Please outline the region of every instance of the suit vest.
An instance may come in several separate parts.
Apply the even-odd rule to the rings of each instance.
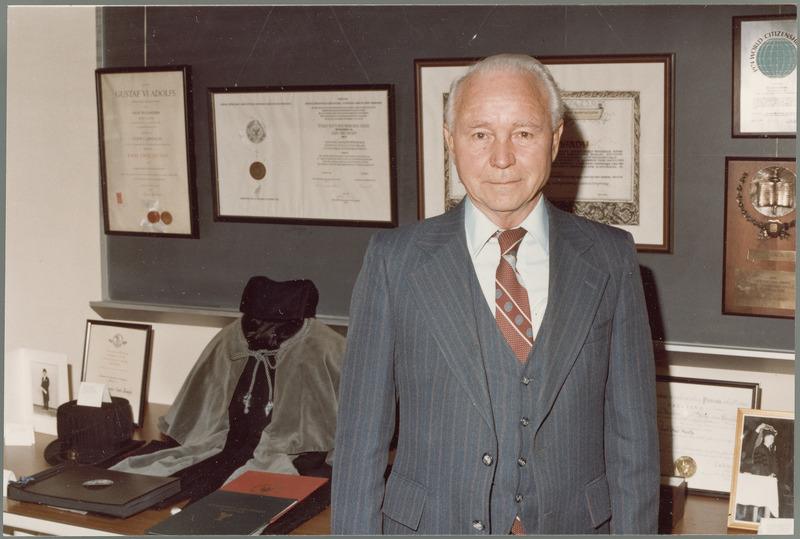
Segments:
[[[476,275],[472,272],[472,295],[492,412],[496,442],[496,455],[484,456],[484,465],[494,466],[494,483],[490,498],[490,533],[508,534],[517,514],[521,516],[527,533],[536,533],[531,527],[535,521],[536,493],[533,481],[533,446],[534,434],[531,422],[537,388],[530,373],[533,369],[532,350],[524,367],[511,348],[497,325],[493,310],[489,308],[482,293]]]

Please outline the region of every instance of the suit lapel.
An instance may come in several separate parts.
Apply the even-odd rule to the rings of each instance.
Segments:
[[[429,319],[428,327],[432,333],[448,365],[488,425],[492,426],[492,417],[473,300],[473,285],[477,278],[470,260],[465,238],[463,220],[463,202],[457,209],[431,223],[430,229],[417,245],[427,255],[415,270],[406,277],[420,309]]]
[[[588,262],[583,254],[593,246],[593,241],[582,232],[574,221],[574,217],[549,206],[550,236],[550,278],[547,307],[542,326],[534,347],[532,361],[541,374],[541,390],[537,399],[535,428],[538,428],[550,410],[580,351],[591,327],[609,277],[606,273]]]

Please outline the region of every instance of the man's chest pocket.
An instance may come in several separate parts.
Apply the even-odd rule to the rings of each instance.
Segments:
[[[590,329],[585,342],[588,344],[608,338],[611,334],[612,325],[613,319],[609,318],[609,319],[594,323]]]

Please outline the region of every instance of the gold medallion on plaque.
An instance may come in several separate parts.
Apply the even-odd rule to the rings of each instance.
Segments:
[[[677,459],[674,464],[674,474],[677,476],[688,478],[692,477],[696,473],[697,469],[697,465],[693,458],[686,456],[682,456]]]
[[[166,225],[172,224],[173,218],[170,212],[166,211],[165,211],[161,213],[160,218],[162,222]]]
[[[762,168],[748,181],[748,173],[743,174],[739,182],[736,199],[743,217],[759,229],[757,239],[774,238],[784,239],[789,237],[789,230],[795,226],[796,220],[787,218],[796,208],[796,175],[786,167],[774,165]]]

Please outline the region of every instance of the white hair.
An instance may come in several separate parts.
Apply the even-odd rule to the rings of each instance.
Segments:
[[[501,54],[488,57],[470,66],[466,73],[452,82],[445,109],[445,121],[448,129],[452,134],[454,126],[457,105],[464,83],[475,74],[486,73],[492,71],[504,71],[510,73],[525,73],[529,74],[542,84],[544,90],[548,100],[552,132],[554,132],[562,119],[564,114],[564,107],[560,91],[548,68],[536,59],[528,55],[518,54]]]

